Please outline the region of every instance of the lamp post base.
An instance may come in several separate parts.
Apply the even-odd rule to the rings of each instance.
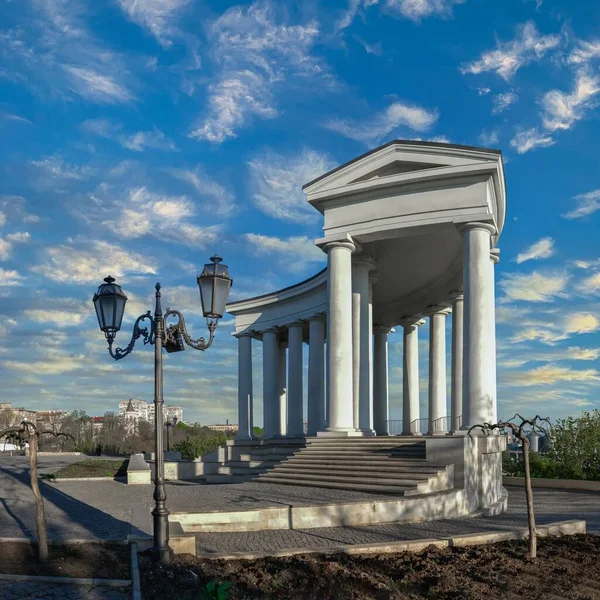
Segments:
[[[147,550],[153,563],[171,564],[173,557],[173,553],[172,549],[168,546],[164,546],[160,547],[155,546]]]

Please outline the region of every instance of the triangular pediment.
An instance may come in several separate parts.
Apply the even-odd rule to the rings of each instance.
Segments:
[[[489,162],[498,162],[500,154],[496,151],[448,144],[416,141],[394,141],[361,156],[327,173],[307,184],[303,188],[309,198],[313,194],[321,194],[348,186],[359,184],[373,180],[382,180],[430,170],[458,167]]]
[[[440,167],[442,165],[429,163],[423,163],[397,160],[383,166],[362,176],[357,178],[350,182],[351,183],[366,181],[386,177],[428,169]]]

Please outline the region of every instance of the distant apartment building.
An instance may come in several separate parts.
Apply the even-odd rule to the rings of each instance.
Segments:
[[[129,421],[134,421],[145,420],[150,423],[154,423],[155,417],[155,407],[154,403],[148,403],[142,400],[132,398],[128,400],[119,402],[119,415],[124,417]],[[163,421],[170,420],[172,421],[173,417],[177,417],[178,422],[183,420],[183,409],[178,406],[172,406],[163,404]]]
[[[46,411],[37,411],[37,424],[39,428],[44,428],[50,430],[54,430],[58,428],[62,423],[69,413],[70,412],[58,410],[48,410]]]
[[[236,433],[239,429],[239,424],[229,424],[228,422],[225,424],[216,424],[208,425],[207,427],[212,430],[227,433]]]
[[[31,410],[21,407],[13,407],[11,403],[0,403],[0,427],[6,427],[15,426],[25,420],[29,421],[37,425],[37,411]]]

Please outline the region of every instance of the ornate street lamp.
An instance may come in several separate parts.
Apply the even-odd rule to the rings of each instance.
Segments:
[[[111,276],[106,277],[93,298],[99,325],[107,340],[109,353],[115,360],[119,360],[131,353],[136,341],[142,336],[144,344],[155,345],[155,381],[154,388],[155,418],[155,449],[156,461],[155,465],[154,492],[155,507],[152,512],[154,525],[154,545],[150,550],[154,559],[164,563],[169,563],[173,555],[169,545],[169,529],[164,480],[163,427],[163,380],[162,347],[168,352],[184,351],[186,344],[197,350],[204,351],[212,344],[218,320],[223,316],[232,280],[228,273],[227,266],[222,263],[222,258],[215,254],[197,278],[202,306],[203,314],[206,319],[209,332],[209,340],[203,337],[193,340],[188,333],[183,315],[179,311],[168,308],[162,315],[160,284],[156,284],[154,316],[150,310],[136,319],[131,340],[125,348],[116,347],[113,351],[113,344],[122,323],[127,297]],[[177,322],[166,327],[166,321],[171,316],[177,317]],[[143,320],[149,320],[150,330],[141,326]]]
[[[169,430],[171,427],[175,427],[177,424],[178,420],[176,416],[174,416],[171,420],[167,419],[165,423],[166,428],[167,444],[167,452],[170,452],[170,447]]]

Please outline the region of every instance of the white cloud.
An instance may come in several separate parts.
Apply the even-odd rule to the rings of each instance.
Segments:
[[[197,166],[194,170],[174,169],[169,171],[173,176],[191,185],[198,193],[203,198],[207,199],[206,207],[216,214],[222,216],[230,215],[236,210],[235,197],[233,193],[225,187],[210,177],[201,166]]]
[[[342,14],[335,24],[335,28],[336,32],[340,32],[350,26],[361,9],[366,9],[373,5],[378,4],[379,0],[348,0],[348,7]]]
[[[15,270],[7,270],[0,267],[0,280],[3,286],[16,286],[20,285],[24,278]]]
[[[578,47],[573,50],[567,58],[567,63],[575,65],[582,65],[587,63],[596,58],[600,58],[600,39],[596,40],[588,41],[579,41]]]
[[[567,333],[574,334],[591,333],[600,330],[600,320],[594,314],[582,312],[584,313],[574,313],[570,314],[565,317],[565,330]]]
[[[511,147],[515,148],[520,155],[536,148],[552,146],[555,142],[549,134],[538,132],[537,128],[533,128],[528,130],[524,130],[517,132],[510,142]]]
[[[86,363],[85,355],[70,355],[66,353],[58,352],[48,352],[43,360],[19,361],[10,360],[3,363],[6,369],[16,370],[20,372],[30,373],[47,376],[58,375],[75,371],[84,367]]]
[[[586,278],[580,283],[579,288],[584,294],[592,294],[596,293],[600,291],[600,273],[594,273]]]
[[[121,145],[131,150],[139,152],[148,148],[152,148],[166,150],[175,150],[177,149],[173,141],[168,138],[163,132],[156,128],[151,131],[140,131],[130,135],[125,135],[119,136],[118,140]]]
[[[31,164],[40,171],[40,176],[39,183],[47,184],[56,180],[64,181],[69,180],[83,180],[88,178],[94,173],[90,167],[84,166],[71,165],[64,162],[63,159],[56,155],[43,159],[44,160],[31,161]]]
[[[313,207],[309,205],[302,190],[302,185],[332,169],[336,164],[326,155],[313,150],[304,149],[298,156],[287,156],[268,151],[248,163],[250,171],[250,181],[255,205],[263,212],[274,218],[292,222],[309,223],[318,221],[318,216]]]
[[[491,91],[492,90],[488,87],[481,87],[477,88],[478,95],[481,96],[488,95]]]
[[[326,68],[309,53],[319,33],[316,21],[312,21],[299,25],[289,25],[286,14],[278,4],[257,1],[248,7],[235,6],[224,12],[209,28],[209,38],[212,42],[212,54],[221,69],[216,82],[210,85],[207,114],[200,120],[190,135],[195,138],[217,143],[236,136],[236,131],[247,124],[254,115],[260,118],[272,118],[278,115],[273,94],[273,88],[280,85],[291,77],[300,76],[308,78],[326,76]]]
[[[121,7],[126,13],[130,19],[151,32],[164,47],[169,47],[171,43],[168,38],[178,33],[174,23],[179,18],[183,8],[190,4],[191,0],[118,0]]]
[[[596,369],[574,370],[567,367],[562,367],[554,365],[544,365],[535,369],[527,371],[509,373],[503,378],[511,385],[531,386],[540,385],[552,385],[561,382],[583,382],[596,381],[600,380],[600,374]]]
[[[128,70],[122,57],[110,49],[86,27],[85,21],[90,8],[80,0],[59,1],[55,0],[32,0],[33,7],[28,9],[33,18],[21,19],[19,26],[0,36],[0,45],[14,61],[11,70],[12,77],[43,97],[72,99],[74,93],[93,102],[108,104],[130,102],[135,98],[128,85],[135,82],[135,78]]]
[[[598,359],[600,356],[600,348],[589,348],[573,347],[569,347],[568,350],[569,353],[568,358],[575,360],[581,360],[590,361]]]
[[[437,110],[430,111],[421,107],[397,101],[389,105],[385,110],[374,115],[361,122],[344,119],[332,119],[323,124],[326,128],[352,139],[368,144],[376,143],[399,127],[403,126],[413,131],[427,131],[434,125],[439,116]]]
[[[123,278],[129,275],[151,275],[156,274],[156,264],[150,259],[140,254],[122,248],[114,244],[101,241],[86,241],[85,245],[63,245],[46,248],[43,263],[32,267],[31,270],[53,280],[77,283],[101,283],[102,278],[109,274],[114,277]]]
[[[387,0],[386,5],[389,10],[403,17],[417,22],[424,18],[433,16],[448,17],[452,15],[452,5],[465,3],[467,0]]]
[[[27,232],[15,232],[5,236],[5,238],[0,237],[0,260],[8,260],[12,254],[13,246],[14,243],[24,243],[28,242],[30,238],[30,234]]]
[[[495,50],[487,51],[482,54],[481,58],[465,65],[461,69],[462,74],[479,74],[485,72],[494,72],[506,80],[510,80],[520,68],[534,61],[539,60],[549,51],[556,48],[560,42],[560,37],[556,35],[540,35],[533,21],[529,21],[524,24],[518,26],[515,38],[508,42],[498,43]]]
[[[194,203],[186,196],[169,196],[152,192],[143,186],[129,190],[128,197],[123,201],[115,203],[118,212],[114,219],[107,219],[103,224],[111,228],[114,232],[123,237],[133,239],[148,235],[153,235],[165,241],[183,243],[192,248],[203,248],[217,239],[221,228],[215,225],[211,226],[198,227],[191,220],[196,214]]]
[[[562,215],[565,219],[573,219],[587,216],[594,213],[600,209],[600,189],[598,189],[593,191],[575,196],[574,198],[577,202],[576,208]]]
[[[271,105],[272,100],[269,83],[263,76],[250,70],[245,70],[232,73],[217,83],[209,85],[209,116],[200,122],[190,135],[194,138],[220,144],[228,138],[237,137],[236,130],[246,125],[249,119],[253,116],[264,118],[274,118],[278,116],[278,110]]]
[[[566,287],[570,277],[567,273],[540,273],[534,270],[531,274],[515,273],[506,273],[499,283],[500,288],[504,291],[505,295],[501,300],[508,301],[515,301],[519,300],[531,302],[551,302],[560,297],[564,297]]]
[[[64,65],[63,67],[70,76],[69,78],[71,89],[83,97],[98,103],[105,104],[127,103],[132,101],[134,98],[133,94],[122,84],[115,80],[113,76],[109,74],[102,74],[90,68],[79,67],[74,65]]]
[[[539,240],[517,255],[516,262],[520,264],[528,260],[537,260],[551,257],[555,254],[554,245],[554,240],[550,237],[544,237]]]
[[[96,119],[88,119],[82,122],[81,125],[82,130],[92,133],[101,137],[110,138],[116,136],[121,129],[120,125],[114,123],[108,119],[98,118]]]
[[[556,90],[552,90],[546,93],[541,101],[543,110],[542,119],[544,127],[550,131],[570,129],[578,120],[584,118],[586,110],[596,106],[595,96],[600,93],[600,77],[590,75],[584,72],[579,72],[576,76],[575,84],[573,92],[569,94]]]
[[[23,313],[24,317],[37,323],[51,323],[56,326],[63,327],[78,326],[87,318],[92,314],[89,303],[85,303],[72,299],[60,299],[59,301],[52,299],[52,308],[36,309],[26,309]],[[59,304],[60,308],[55,308],[56,304]]]
[[[254,252],[275,257],[280,263],[285,265],[289,270],[298,272],[304,270],[310,263],[319,263],[323,264],[325,261],[325,256],[322,250],[316,246],[313,239],[303,236],[284,238],[249,233],[244,236]]]
[[[488,147],[493,146],[498,144],[499,140],[499,131],[497,130],[487,132],[485,131],[481,133],[479,137],[479,141],[483,146]]]
[[[510,91],[508,92],[502,93],[495,95],[492,99],[492,114],[499,114],[505,111],[512,105],[518,101],[519,97],[515,92]]]

